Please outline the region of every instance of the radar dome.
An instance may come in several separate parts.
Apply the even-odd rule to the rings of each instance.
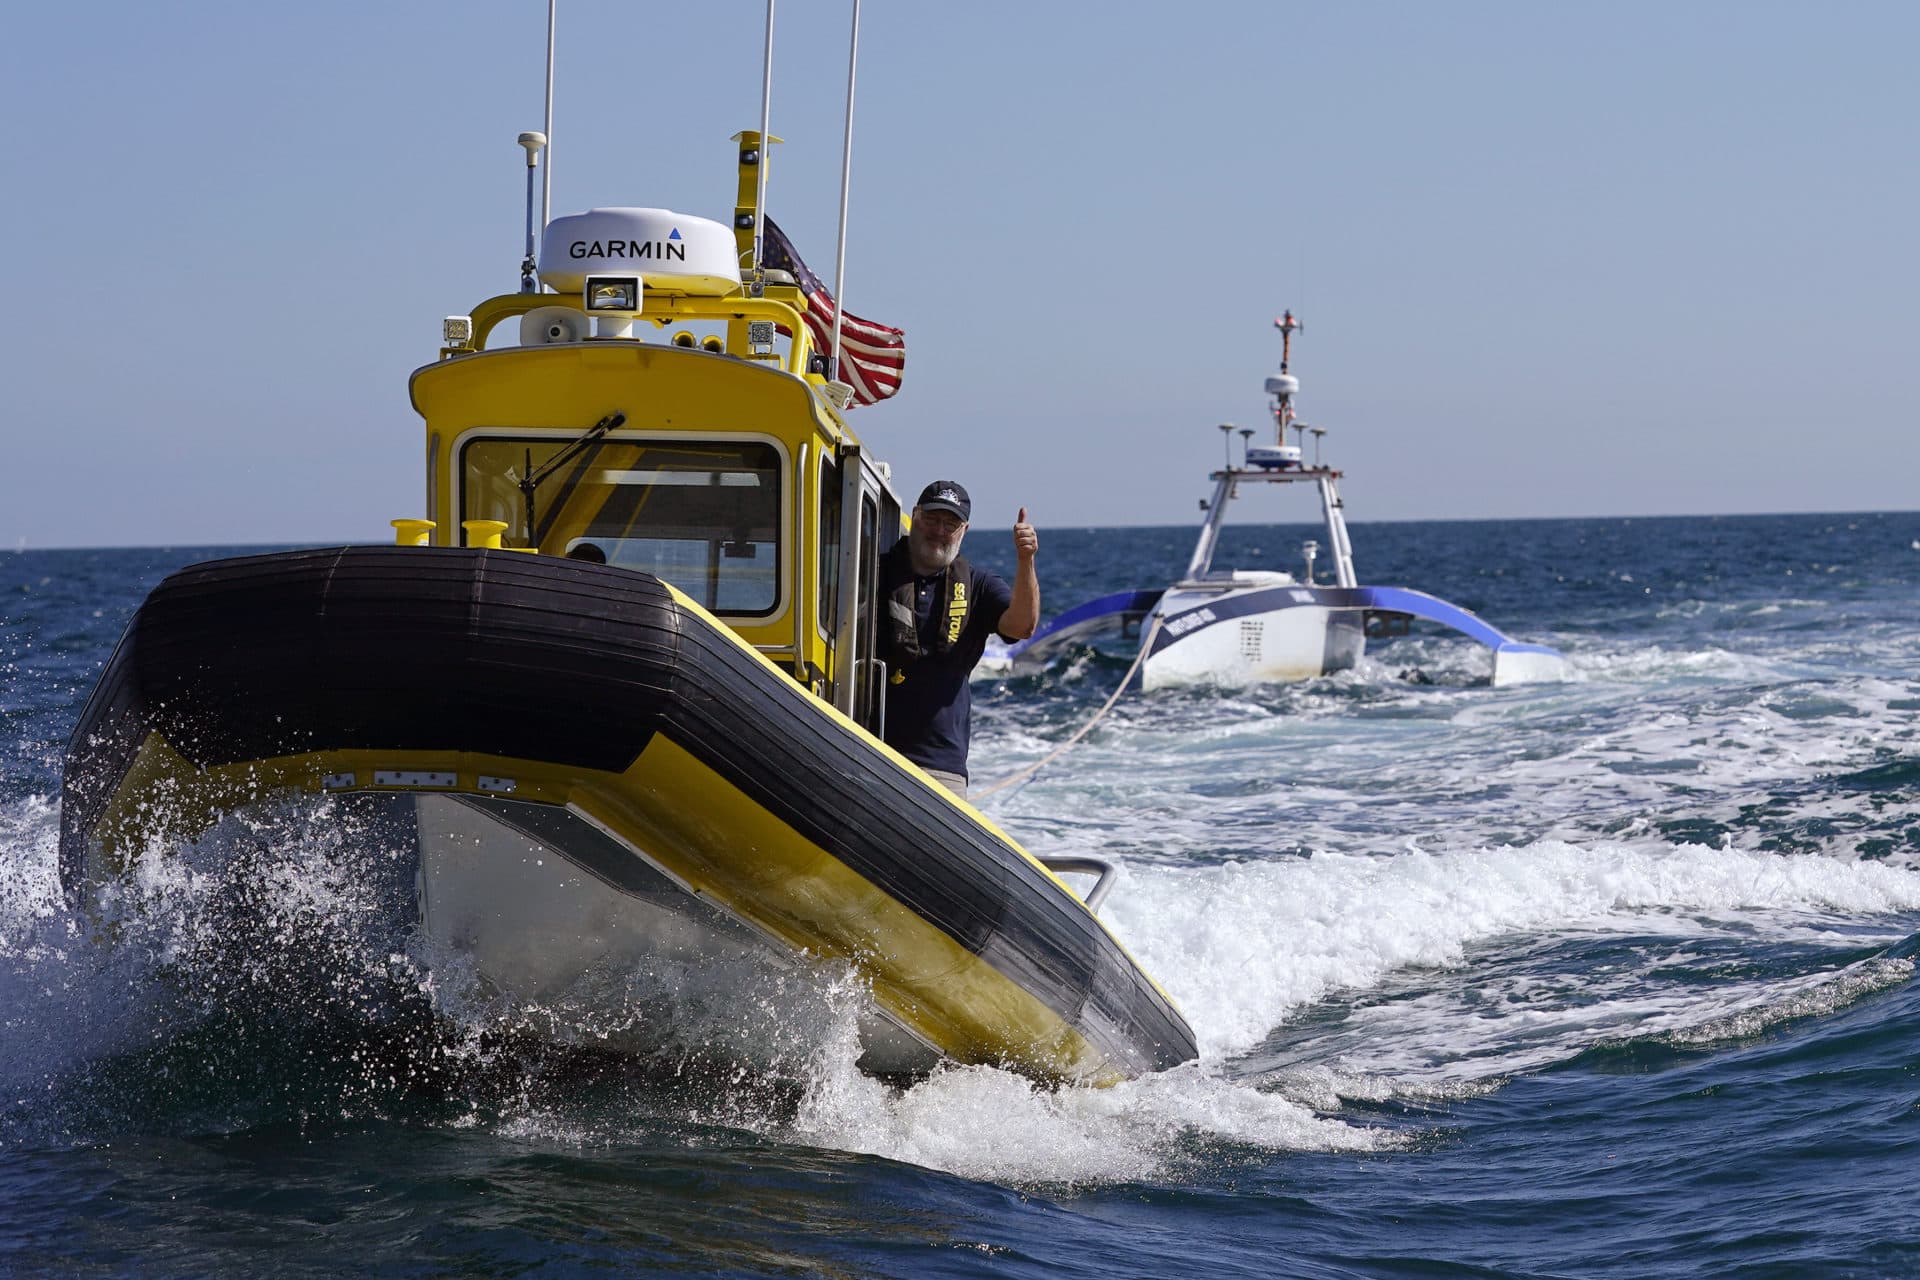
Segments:
[[[720,295],[734,290],[741,284],[733,230],[717,222],[660,208],[601,208],[553,219],[545,228],[539,261],[541,281],[558,292],[575,293],[583,289],[587,275],[624,274],[642,276],[646,290],[673,293]]]

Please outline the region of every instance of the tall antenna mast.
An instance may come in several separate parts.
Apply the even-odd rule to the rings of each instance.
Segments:
[[[1289,373],[1291,336],[1304,328],[1289,309],[1283,312],[1283,317],[1275,320],[1273,325],[1283,334],[1283,351],[1279,374],[1266,380],[1266,390],[1277,397],[1273,414],[1277,429],[1277,442],[1285,446],[1285,434],[1294,417],[1291,401],[1299,386],[1298,380]]]
[[[850,161],[853,138],[854,101],[859,27],[860,0],[853,0],[843,150],[841,193],[834,292],[834,319],[826,362],[826,375],[829,381],[836,380],[842,321],[846,306],[844,279],[850,184]]]
[[[544,129],[546,143],[544,164],[542,169],[543,189],[541,208],[541,226],[543,230],[550,218],[551,198],[551,140],[553,133],[553,118],[554,78],[557,0],[549,0],[549,11]]]
[[[1280,369],[1283,374],[1289,372],[1291,335],[1295,332],[1302,330],[1304,326],[1296,320],[1289,309],[1283,313],[1283,317],[1274,321],[1274,326],[1283,333],[1283,353]]]
[[[761,159],[757,166],[754,217],[754,229],[751,294],[759,297],[765,288],[762,268],[764,249],[765,192],[770,154],[766,144],[770,136],[770,106],[774,29],[774,0],[767,0],[763,68],[763,94],[761,124]]]

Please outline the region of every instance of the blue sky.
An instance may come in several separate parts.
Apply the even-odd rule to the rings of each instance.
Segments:
[[[1294,354],[1303,418],[1323,426],[1355,520],[1915,508],[1920,492],[1920,398],[1908,349],[1916,338],[1920,5],[1901,3],[1444,3],[931,4],[868,0],[864,7],[847,296],[852,310],[908,330],[903,393],[855,419],[909,496],[935,475],[963,479],[976,495],[976,527],[1007,522],[1022,504],[1041,526],[1189,523],[1219,452],[1219,421],[1261,426],[1282,308],[1306,320]],[[13,5],[0,20],[0,106],[11,125],[1,217],[12,303],[0,317],[6,464],[0,471],[0,547],[384,540],[387,520],[422,508],[422,433],[406,399],[406,374],[436,356],[439,319],[518,283],[524,170],[515,135],[542,122],[545,4],[539,0],[299,5],[223,3]],[[724,219],[735,182],[729,134],[758,124],[763,9],[754,3],[655,4],[562,0],[553,205],[655,204]],[[832,277],[848,5],[786,0],[778,8],[770,208],[821,274]],[[1276,498],[1270,519],[1306,518]]]

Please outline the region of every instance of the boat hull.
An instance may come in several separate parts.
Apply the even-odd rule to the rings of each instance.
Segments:
[[[1168,590],[1158,603],[1158,627],[1143,665],[1142,682],[1147,689],[1199,684],[1234,685],[1307,679],[1353,667],[1365,652],[1366,612],[1347,589],[1288,585],[1233,586],[1230,581],[1220,584],[1180,585]]]
[[[272,795],[383,792],[412,797],[420,861],[421,919],[431,937],[467,949],[484,975],[506,992],[535,1000],[592,967],[747,952],[849,964],[870,988],[876,1019],[900,1031],[893,1041],[960,1061],[1004,1064],[1040,1077],[1109,1080],[1173,1065],[1195,1055],[1192,1033],[1171,1003],[1069,888],[985,819],[788,678],[684,596],[650,575],[580,562],[463,548],[362,547],[250,557],[189,567],[162,583],[137,613],[79,722],[68,750],[61,851],[63,879],[80,896],[120,875],[148,841],[193,835],[226,811]]]

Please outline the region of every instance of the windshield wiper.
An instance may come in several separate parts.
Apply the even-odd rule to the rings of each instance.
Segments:
[[[577,439],[536,470],[529,467],[519,486],[524,499],[525,523],[530,543],[537,548],[540,540],[536,527],[535,512],[535,492],[539,483],[582,451],[603,440],[607,434],[625,423],[624,412],[616,411],[604,417]]]

